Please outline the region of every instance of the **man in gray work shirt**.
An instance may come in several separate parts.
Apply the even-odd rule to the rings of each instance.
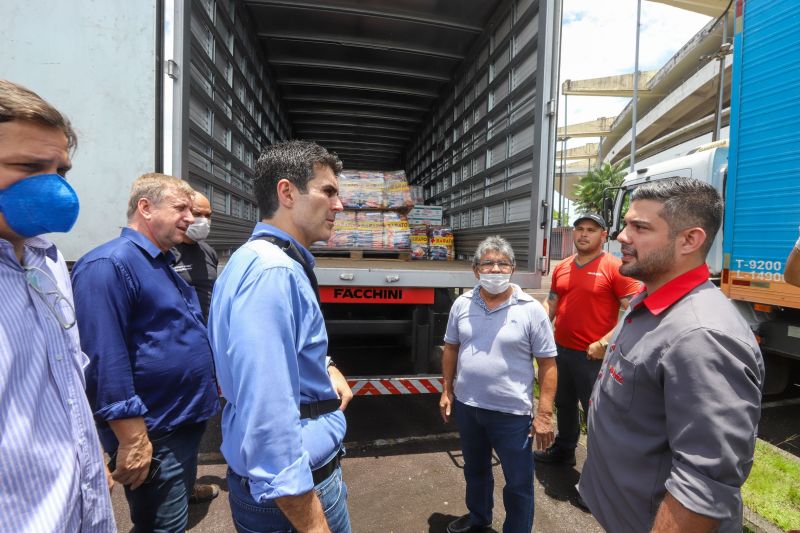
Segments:
[[[740,490],[752,465],[764,373],[763,360],[752,331],[726,297],[709,280],[705,258],[722,221],[722,201],[712,186],[694,179],[675,178],[641,185],[634,190],[622,233],[618,236],[623,254],[620,273],[644,282],[644,290],[632,299],[628,311],[614,333],[592,395],[588,421],[588,456],[579,483],[580,494],[602,526],[611,532],[676,531],[742,531],[742,508]]]

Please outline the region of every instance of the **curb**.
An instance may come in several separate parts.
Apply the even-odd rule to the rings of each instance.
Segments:
[[[782,529],[775,525],[746,506],[744,506],[743,515],[743,525],[746,531],[750,531],[752,533],[784,533]]]

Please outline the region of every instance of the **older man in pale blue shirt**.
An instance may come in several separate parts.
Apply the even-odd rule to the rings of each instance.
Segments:
[[[0,293],[2,297],[0,313],[0,532],[116,532],[103,460],[92,414],[84,392],[83,366],[89,361],[80,348],[68,274],[64,259],[53,244],[37,235],[70,230],[78,215],[78,198],[64,177],[71,165],[69,153],[76,139],[67,119],[30,90],[0,79]]]
[[[350,533],[350,524],[339,460],[347,424],[342,411],[352,395],[342,375],[327,362],[328,339],[318,299],[313,256],[306,250],[312,242],[329,239],[336,213],[343,209],[338,197],[339,159],[312,142],[293,141],[266,148],[256,167],[255,194],[264,220],[255,227],[251,240],[234,253],[215,285],[209,318],[209,330],[219,383],[226,402],[222,422],[222,452],[229,465],[228,479],[232,517],[238,531],[313,531]]]

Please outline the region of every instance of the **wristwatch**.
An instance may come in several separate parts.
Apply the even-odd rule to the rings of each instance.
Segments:
[[[609,343],[606,341],[602,339],[598,341],[598,342],[605,351],[608,347]]]

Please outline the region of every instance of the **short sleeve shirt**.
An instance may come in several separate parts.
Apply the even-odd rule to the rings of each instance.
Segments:
[[[559,264],[553,271],[551,291],[558,296],[555,324],[555,339],[559,345],[574,350],[585,351],[589,345],[607,334],[617,322],[620,308],[620,299],[635,294],[640,289],[640,282],[619,273],[620,260],[612,255],[605,252],[585,265],[578,265],[575,255]]]
[[[514,291],[508,302],[490,311],[481,297],[478,287],[458,297],[452,306],[444,339],[447,344],[459,344],[457,368],[454,390],[456,398],[462,403],[476,407],[512,414],[531,415],[534,374],[533,357],[556,357],[556,349],[550,322],[541,304],[514,284]]]
[[[719,289],[709,282],[705,265],[670,281],[649,296],[646,292],[635,297],[612,339],[591,398],[588,420],[588,454],[578,489],[600,524],[609,531],[649,531],[666,491],[691,511],[720,520],[719,532],[742,531],[742,507],[740,491],[752,465],[764,372],[763,360],[751,329]]]

